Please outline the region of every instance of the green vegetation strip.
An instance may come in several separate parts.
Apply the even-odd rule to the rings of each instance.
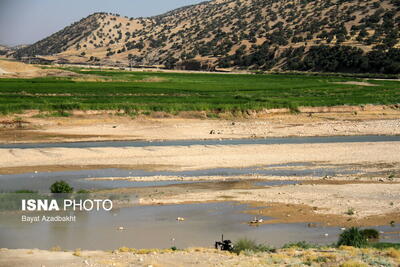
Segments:
[[[25,110],[35,109],[43,111],[88,110],[122,110],[126,113],[161,111],[173,114],[182,111],[236,112],[250,110],[259,110],[267,108],[288,108],[295,112],[299,106],[323,106],[346,105],[379,104],[387,105],[400,103],[400,82],[385,80],[363,80],[356,78],[345,77],[271,74],[256,75],[187,73],[159,73],[115,71],[91,71],[76,69],[69,69],[81,75],[78,79],[98,77],[111,80],[107,82],[76,81],[77,78],[56,78],[52,77],[29,79],[0,79],[0,114],[15,113]],[[369,86],[350,84],[340,84],[348,81],[357,82],[367,82],[377,86]]]

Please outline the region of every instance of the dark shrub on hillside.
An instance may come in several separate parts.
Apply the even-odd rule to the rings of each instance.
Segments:
[[[200,70],[202,69],[202,65],[201,62],[200,62],[196,60],[186,60],[188,61],[184,61],[181,63],[181,67],[186,70]]]
[[[321,71],[332,72],[357,72],[361,67],[365,58],[363,58],[363,51],[358,48],[346,46],[336,46],[332,47],[328,46],[312,46],[304,59],[304,68],[307,70]]]
[[[175,68],[178,61],[179,60],[173,57],[169,57],[165,60],[164,64],[167,69],[173,69]]]
[[[347,46],[336,46],[332,47],[324,45],[319,46],[314,46],[307,52],[301,49],[287,49],[282,56],[287,58],[284,68],[290,70],[311,71],[334,72],[370,73],[396,74],[400,73],[400,49],[396,48],[392,48],[387,50],[383,47],[377,47],[373,50],[365,54],[361,49]]]
[[[381,50],[375,50],[371,51],[367,54],[368,62],[368,68],[369,72],[381,73],[390,74],[395,74],[400,73],[400,49],[392,48],[387,51]]]

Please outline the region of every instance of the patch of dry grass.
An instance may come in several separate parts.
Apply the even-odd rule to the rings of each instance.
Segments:
[[[388,256],[395,259],[400,260],[400,250],[394,248],[390,248],[386,250],[385,253]]]
[[[61,247],[59,246],[55,246],[51,248],[50,251],[54,252],[58,252],[62,251]]]
[[[355,261],[349,260],[351,261],[346,261],[346,262],[340,265],[340,267],[368,267],[368,265],[361,262]]]
[[[81,249],[77,248],[79,249],[76,249],[73,253],[74,256],[81,257],[82,255]]]

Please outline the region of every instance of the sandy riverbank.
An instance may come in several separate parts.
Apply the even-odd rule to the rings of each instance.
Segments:
[[[389,225],[391,221],[400,221],[400,203],[396,200],[400,199],[400,184],[376,184],[372,183],[366,184],[358,183],[356,184],[316,184],[290,185],[278,187],[271,187],[260,189],[248,188],[250,189],[234,189],[219,191],[210,191],[190,193],[184,193],[170,197],[164,197],[160,194],[141,198],[140,203],[145,205],[162,204],[171,204],[216,201],[237,201],[255,204],[260,207],[265,206],[269,206],[254,213],[278,218],[267,223],[321,222],[325,224],[346,226],[353,225],[363,226],[370,225]],[[352,214],[348,213],[351,209]]]
[[[147,165],[166,165],[175,166],[177,170],[189,170],[215,168],[230,167],[238,168],[254,166],[261,166],[284,163],[305,162],[317,162],[329,164],[371,164],[380,163],[395,164],[399,162],[400,148],[397,142],[379,142],[377,143],[346,143],[316,144],[293,144],[271,145],[209,146],[200,145],[185,147],[168,146],[164,147],[131,147],[113,148],[109,147],[101,148],[54,148],[32,149],[1,149],[0,168],[20,167],[29,166],[34,171],[34,166],[69,165],[81,166],[86,165]]]
[[[291,114],[284,110],[272,110],[248,115],[246,119],[234,117],[230,114],[222,114],[219,120],[206,118],[206,113],[198,112],[190,112],[181,114],[177,117],[161,113],[155,113],[148,117],[139,116],[133,119],[127,116],[117,116],[112,114],[116,112],[76,111],[72,117],[64,118],[37,118],[38,112],[34,111],[11,116],[3,116],[0,120],[0,143],[8,143],[84,141],[121,140],[173,140],[251,138],[303,136],[338,136],[361,135],[400,135],[400,110],[382,106],[368,106],[368,108],[358,107],[338,107],[304,108],[301,114]]]
[[[135,195],[139,197],[139,205],[163,205],[234,201],[250,204],[258,209],[249,209],[249,213],[259,216],[263,215],[274,219],[263,222],[268,224],[283,223],[320,223],[331,226],[367,226],[388,225],[392,222],[400,222],[400,203],[398,202],[400,185],[395,179],[372,177],[368,174],[356,176],[345,175],[320,179],[313,177],[260,177],[261,181],[296,180],[300,184],[292,185],[277,185],[270,187],[257,184],[257,178],[248,176],[244,177],[203,177],[196,179],[208,182],[172,185],[163,187],[123,188],[99,191],[102,193]],[[157,177],[130,178],[134,181],[151,181]],[[117,181],[121,179],[125,181],[130,179],[121,178],[99,178],[102,180]],[[161,177],[160,180],[169,179],[169,177]],[[196,180],[194,176],[190,179]]]

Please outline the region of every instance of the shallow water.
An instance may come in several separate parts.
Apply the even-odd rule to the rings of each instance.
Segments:
[[[357,170],[350,170],[346,168],[322,168],[310,166],[304,169],[293,169],[291,164],[286,164],[289,169],[284,169],[284,165],[268,167],[234,168],[222,168],[187,171],[149,171],[137,170],[115,169],[104,169],[56,172],[30,173],[11,175],[0,175],[0,188],[1,192],[10,192],[23,189],[28,189],[43,192],[47,192],[51,184],[62,179],[67,182],[77,189],[98,189],[130,187],[165,186],[175,184],[187,184],[199,182],[186,180],[183,177],[221,176],[238,176],[251,174],[260,175],[281,176],[296,177],[309,176],[316,177],[333,176],[341,174],[352,174],[357,173]],[[108,181],[97,181],[85,180],[86,178],[129,177],[148,177],[151,176],[176,176],[178,180],[170,181],[138,182],[133,182],[120,180]],[[307,166],[303,162],[302,166]],[[276,167],[281,167],[278,169],[273,169]],[[300,166],[299,164],[294,166]]]
[[[400,141],[400,136],[383,136],[369,135],[367,136],[359,136],[315,137],[301,137],[279,138],[234,139],[214,140],[187,140],[165,141],[115,141],[93,142],[82,142],[60,143],[9,144],[0,144],[0,149],[23,149],[46,148],[84,148],[107,147],[138,147],[161,146],[182,146],[205,145],[239,145],[262,144],[302,144],[325,143],[357,142],[381,142]]]
[[[357,173],[357,170],[352,170],[345,168],[323,168],[313,167],[311,163],[305,162],[303,163],[295,163],[277,164],[263,167],[243,168],[222,168],[188,171],[152,171],[117,169],[105,169],[40,173],[36,173],[33,168],[32,173],[28,173],[13,175],[0,175],[0,192],[7,192],[24,189],[36,190],[42,192],[46,192],[51,184],[59,180],[63,180],[69,183],[76,189],[99,189],[129,187],[162,186],[174,184],[193,183],[193,181],[186,181],[180,177],[192,176],[196,177],[207,176],[228,176],[253,175],[285,176],[294,177],[311,176],[316,177],[331,176]],[[400,141],[400,136],[347,136],[345,137],[311,137],[289,138],[247,139],[223,140],[194,140],[155,142],[133,142],[129,141],[113,142],[89,142],[67,143],[35,144],[6,144],[0,145],[0,148],[37,148],[60,147],[72,148],[109,147],[119,147],[174,146],[209,145],[232,145],[255,144],[294,144],[317,143],[354,142],[371,142]],[[86,178],[128,177],[149,176],[177,176],[177,181],[144,182],[110,181],[87,181]],[[295,170],[294,167],[301,167]]]
[[[325,227],[309,228],[305,223],[295,224],[282,224],[262,225],[257,227],[249,226],[246,222],[252,220],[255,216],[241,213],[247,206],[230,203],[210,203],[206,204],[154,206],[140,206],[129,208],[125,208],[111,212],[91,212],[78,214],[76,223],[40,223],[30,224],[20,222],[20,215],[16,214],[0,215],[0,247],[17,248],[33,248],[48,249],[54,246],[59,246],[64,249],[113,249],[124,246],[139,248],[167,248],[174,246],[181,248],[197,246],[213,246],[214,242],[220,239],[222,233],[226,239],[236,240],[245,237],[264,243],[280,247],[284,243],[304,240],[309,242],[321,244],[329,244],[336,241],[341,231],[338,227]],[[384,226],[377,229],[385,231],[398,231],[399,227]],[[390,239],[385,239],[386,242],[400,242],[399,235]],[[176,221],[176,217],[185,217],[185,222]],[[127,229],[122,231],[116,230],[121,226]]]
[[[255,182],[254,185],[257,186],[276,186],[291,185],[298,184],[301,182],[297,181],[290,181],[282,180],[279,180],[275,181],[265,181]]]

